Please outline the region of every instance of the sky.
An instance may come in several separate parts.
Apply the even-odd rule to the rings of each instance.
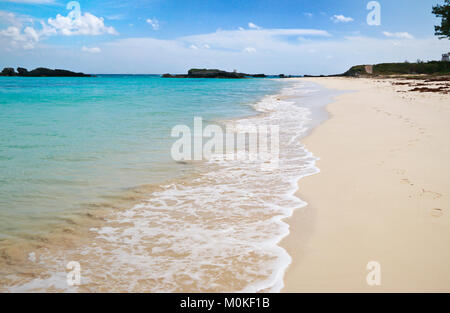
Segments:
[[[62,0],[0,0],[0,67],[25,67],[29,69],[37,67],[61,68],[90,73],[123,73],[138,74],[161,73],[184,73],[191,68],[216,68],[251,73],[282,74],[334,74],[343,72],[353,65],[424,60],[439,60],[442,54],[450,51],[450,41],[446,39],[440,40],[434,36],[434,26],[440,22],[431,12],[433,5],[442,4],[445,0],[332,0],[138,0],[130,1],[104,0],[71,2]]]

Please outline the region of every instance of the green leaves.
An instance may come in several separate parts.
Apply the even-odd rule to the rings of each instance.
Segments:
[[[440,26],[435,26],[435,35],[440,37],[438,38],[440,39],[449,38],[450,40],[450,0],[445,0],[445,4],[441,5],[434,6],[432,12],[434,14],[439,18],[443,18]]]

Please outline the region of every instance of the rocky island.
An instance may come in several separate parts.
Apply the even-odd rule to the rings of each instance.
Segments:
[[[31,77],[92,77],[92,75],[82,73],[78,73],[66,70],[58,69],[53,69],[55,70],[40,67],[30,71],[22,67],[18,67],[17,72],[12,68],[4,68],[0,75],[1,76],[8,76]]]
[[[221,78],[240,79],[252,77],[259,77],[261,78],[268,77],[264,74],[249,74],[234,72],[229,72],[216,69],[190,69],[187,74],[175,75],[169,74],[165,74],[161,77],[168,78]]]

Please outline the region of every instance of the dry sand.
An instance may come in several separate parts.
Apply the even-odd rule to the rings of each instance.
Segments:
[[[291,227],[291,233],[282,243],[294,260],[285,274],[285,292],[409,292],[429,291],[450,292],[450,95],[434,93],[396,92],[407,90],[407,86],[392,86],[392,80],[337,78],[307,78],[328,88],[353,91],[339,96],[327,108],[332,117],[313,131],[303,142],[321,160],[316,163],[322,173],[299,180],[298,196],[310,204],[306,207],[295,212],[293,217],[287,220]],[[369,286],[365,279],[369,272],[366,268],[369,261],[379,262],[381,269],[381,286]]]

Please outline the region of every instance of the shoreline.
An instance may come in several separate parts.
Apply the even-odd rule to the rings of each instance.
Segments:
[[[283,292],[369,292],[432,291],[445,292],[450,290],[450,248],[450,223],[448,213],[450,180],[442,174],[450,172],[449,166],[446,162],[450,156],[449,144],[446,139],[449,129],[445,122],[450,116],[450,104],[445,95],[411,92],[392,85],[395,80],[387,80],[340,78],[303,78],[298,80],[318,83],[327,88],[353,92],[340,95],[325,107],[331,117],[313,129],[302,141],[305,147],[320,159],[315,163],[321,173],[298,180],[296,195],[309,204],[283,221],[290,225],[290,234],[279,243],[293,259],[285,274]],[[369,286],[365,279],[369,272],[366,268],[369,261],[378,261],[381,267],[381,286]]]
[[[69,255],[75,255],[74,259],[83,258],[76,255],[85,246],[89,246],[92,242],[101,246],[104,235],[91,230],[96,229],[129,226],[119,221],[108,223],[107,219],[115,214],[130,211],[136,206],[145,204],[155,191],[159,192],[167,185],[174,184],[183,186],[193,185],[196,179],[207,170],[207,162],[203,160],[197,162],[193,161],[185,164],[178,165],[178,175],[169,175],[163,180],[144,182],[125,186],[107,197],[100,196],[98,200],[82,203],[77,211],[64,212],[55,217],[59,223],[51,228],[42,227],[42,233],[30,235],[24,234],[25,239],[13,237],[3,240],[0,246],[0,266],[2,270],[0,277],[0,291],[7,290],[48,290],[71,291],[76,289],[64,286],[65,278],[66,264],[61,261]],[[232,110],[216,113],[212,109],[203,114],[219,115],[220,116],[204,119],[209,122],[221,125],[224,121],[246,119],[259,116],[261,113],[254,109],[253,105],[264,100],[269,95],[275,95],[282,88],[281,83],[267,83],[257,85],[267,92],[246,92],[247,98],[235,104],[236,108]],[[246,91],[252,85],[244,84],[236,84],[237,87],[230,88],[235,94],[231,98]],[[55,274],[60,275],[56,278],[64,283],[57,282],[51,277],[47,280],[49,276]],[[177,164],[169,156],[167,161],[175,165]],[[126,242],[129,238],[124,235],[121,240]],[[37,281],[36,285],[26,283],[30,281]],[[48,258],[53,255],[57,255],[59,259]],[[141,245],[151,245],[144,240]],[[172,201],[168,206],[174,206]],[[128,224],[133,225],[131,219]],[[165,169],[165,163],[161,168]],[[48,264],[43,263],[48,260]],[[91,265],[95,267],[95,262]]]
[[[304,135],[309,115],[308,109],[295,106],[290,100],[281,100],[280,92],[289,86],[283,84],[277,92],[265,95],[252,104],[255,114],[223,120],[221,124],[270,124],[273,118],[285,122],[282,133],[285,149],[283,175],[279,175],[277,171],[261,173],[260,163],[249,164],[238,161],[227,164],[206,164],[195,179],[174,179],[152,190],[151,186],[145,187],[132,198],[146,194],[150,196],[129,208],[120,208],[91,214],[99,222],[92,226],[81,244],[74,244],[67,248],[66,244],[78,234],[72,233],[46,247],[48,251],[32,250],[24,264],[33,275],[32,280],[18,278],[17,282],[11,281],[10,291],[31,291],[44,290],[57,292],[78,291],[160,291],[197,292],[201,291],[232,292],[241,290],[245,292],[278,291],[282,288],[283,274],[290,261],[288,253],[277,244],[288,234],[288,225],[281,219],[290,215],[295,208],[303,206],[303,202],[294,195],[298,178],[312,170],[305,162],[312,160],[312,156],[304,151],[297,142],[293,148],[288,142]],[[64,285],[65,260],[77,260],[83,264],[83,270],[87,272],[86,281],[78,288],[69,288]],[[112,282],[108,288],[99,284],[103,275],[111,275]],[[214,284],[190,278],[190,276],[211,279]],[[188,270],[180,274],[180,268],[190,263]],[[125,267],[130,273],[124,277],[120,274]],[[297,84],[292,84],[294,95],[297,91]],[[217,186],[211,195],[210,189],[211,185]],[[39,274],[41,262],[43,262],[42,275]],[[237,271],[241,273],[237,276],[233,275]],[[216,273],[212,277],[206,273]],[[172,277],[164,280],[160,277]],[[183,225],[183,232],[178,226]],[[149,278],[145,282],[142,277]]]

